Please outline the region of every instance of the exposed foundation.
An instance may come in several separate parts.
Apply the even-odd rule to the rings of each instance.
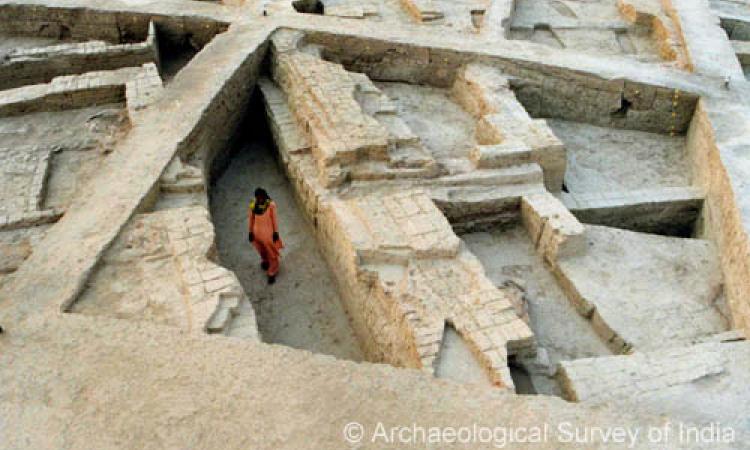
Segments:
[[[155,442],[168,447],[338,448],[344,424],[446,424],[471,427],[486,421],[514,428],[570,422],[581,428],[623,426],[645,430],[671,423],[730,426],[740,442],[748,441],[743,374],[748,370],[749,277],[747,125],[750,119],[740,67],[750,53],[745,46],[747,15],[732,2],[650,1],[445,0],[203,2],[145,2],[94,5],[85,0],[56,5],[0,2],[0,73],[0,188],[0,380],[0,422],[15,430],[4,443],[10,448],[147,447]],[[247,235],[247,204],[258,186],[266,188],[277,205],[284,248],[276,283],[270,285]],[[542,443],[541,448],[611,447],[599,436],[583,443]]]
[[[582,3],[541,0],[519,0],[516,4],[510,28],[509,38],[526,40],[558,49],[568,49],[581,52],[602,55],[614,55],[650,63],[665,62],[682,66],[689,65],[688,56],[679,33],[679,20],[672,15],[669,3],[648,1],[608,0]]]
[[[467,234],[461,237],[482,262],[489,277],[495,285],[517,297],[522,314],[526,316],[536,338],[536,356],[515,360],[530,373],[536,392],[558,396],[560,392],[553,377],[558,363],[564,361],[609,355],[611,351],[585,318],[579,315],[539,255],[537,255],[525,229],[519,224],[511,229]]]

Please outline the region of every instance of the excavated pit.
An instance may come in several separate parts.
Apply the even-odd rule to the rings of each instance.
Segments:
[[[514,389],[518,395],[554,395],[583,404],[572,408],[556,399],[520,399],[500,393],[494,407],[552,423],[570,420],[596,426],[619,420],[647,424],[661,417],[742,427],[741,407],[722,408],[721,402],[743,404],[747,348],[729,351],[725,341],[742,339],[726,303],[742,295],[743,232],[733,194],[742,188],[731,165],[740,152],[723,109],[742,116],[707,84],[686,156],[685,134],[697,96],[680,91],[705,75],[697,63],[695,76],[669,76],[680,64],[623,66],[662,59],[651,31],[629,26],[616,7],[644,3],[627,0],[519,0],[512,23],[501,26],[511,37],[549,46],[520,45],[507,55],[474,44],[490,45],[494,36],[427,44],[429,26],[480,33],[488,0],[401,1],[303,0],[293,3],[298,11],[375,21],[399,15],[421,35],[414,46],[406,29],[369,40],[344,29],[345,20],[325,20],[313,31],[276,30],[257,50],[283,61],[271,70],[254,68],[254,56],[224,59],[220,53],[252,45],[245,18],[210,53],[202,56],[171,88],[167,101],[157,106],[124,150],[138,150],[123,165],[108,164],[106,174],[124,188],[93,192],[115,193],[117,208],[108,211],[90,201],[74,208],[53,234],[82,244],[78,252],[46,241],[43,255],[62,254],[72,262],[71,279],[88,278],[73,312],[147,321],[173,327],[175,334],[215,335],[208,339],[173,340],[162,331],[66,317],[71,325],[29,319],[38,293],[48,304],[71,288],[52,282],[56,267],[39,257],[15,275],[32,287],[12,286],[34,302],[18,310],[23,320],[7,324],[11,341],[34,335],[33,324],[49,325],[69,338],[63,351],[99,338],[89,332],[99,323],[131,340],[122,349],[141,349],[145,363],[165,358],[138,336],[159,336],[168,343],[223,375],[222,361],[243,359],[290,365],[293,378],[306,373],[351,385],[364,365],[308,361],[307,351],[355,361],[388,363],[454,382]],[[122,105],[100,107],[0,121],[0,150],[5,153],[2,207],[66,210],[114,144],[97,135],[116,136],[125,128]],[[256,186],[265,187],[277,203],[285,248],[278,282],[270,287],[247,237],[247,205]],[[0,288],[30,253],[51,224],[0,231]],[[161,77],[168,83],[208,41],[174,33],[159,45]],[[168,361],[152,374],[177,388],[171,397],[197,398],[188,407],[234,403],[200,387],[209,378],[184,381]],[[295,43],[319,39],[303,52],[313,57],[327,39],[351,53],[350,74],[295,55]],[[62,378],[77,389],[46,389],[55,394],[70,391],[95,404],[113,383],[87,385],[90,370]],[[699,63],[702,56],[687,9],[678,2],[672,12],[686,27],[677,45],[689,46]],[[436,383],[437,404],[458,410],[451,393],[474,395],[474,389]],[[128,22],[145,21],[120,12],[117,29],[124,42],[139,42]],[[70,39],[71,29],[62,26],[59,40],[18,40],[14,48],[39,47]],[[304,350],[282,351],[218,336],[258,341],[258,327],[263,341]],[[166,131],[149,119],[163,111],[177,126]],[[181,27],[205,26],[193,12],[177,18]],[[251,94],[255,86],[262,90],[270,125]],[[399,389],[421,387],[401,370]],[[98,234],[90,232],[84,207],[91,207]],[[256,402],[264,410],[279,397],[272,392]],[[52,140],[35,126],[49,118]],[[326,410],[328,398],[313,398],[313,409]],[[395,371],[387,369],[375,383],[379,389]],[[715,172],[692,180],[693,168]],[[70,409],[64,394],[51,405]],[[57,117],[86,119],[73,126]],[[248,116],[235,136],[235,128],[245,112]],[[142,167],[145,178],[130,184]],[[37,269],[43,284],[33,287]]]
[[[342,305],[330,271],[324,260],[310,225],[296,204],[293,189],[276,163],[276,150],[269,134],[262,112],[254,111],[249,116],[234,146],[228,153],[225,164],[226,168],[218,175],[209,192],[211,214],[215,229],[220,263],[236,274],[255,310],[261,338],[265,341],[357,361],[364,360],[363,355]],[[285,246],[282,252],[281,268],[276,284],[268,285],[257,254],[247,239],[247,209],[254,190],[258,186],[264,187],[277,204],[280,233]]]
[[[673,136],[634,130],[607,128],[588,124],[552,119],[547,119],[548,123],[557,137],[564,142],[567,152],[567,170],[565,176],[565,186],[570,193],[625,191],[638,189],[668,187],[681,187],[690,185],[690,170],[685,153],[686,140],[684,135]]]
[[[680,237],[695,237],[700,233],[699,226],[703,205],[703,193],[692,186],[692,169],[687,151],[687,137],[682,133],[659,133],[630,129],[605,127],[559,119],[547,119],[547,123],[566,148],[567,159],[562,198],[573,214],[584,223],[616,227],[634,231]],[[623,100],[623,109],[627,115],[628,102]]]
[[[297,0],[292,2],[292,6],[294,10],[300,13],[313,14],[321,15],[324,14],[324,10],[323,3],[317,0],[309,1],[311,0]]]
[[[463,234],[462,238],[472,252],[479,258],[488,276],[499,289],[520,294],[526,306],[530,326],[534,332],[537,344],[536,356],[516,358],[514,363],[517,370],[511,370],[512,374],[522,375],[525,370],[535,391],[542,394],[560,395],[560,390],[553,376],[558,363],[567,360],[611,355],[612,353],[585,318],[578,314],[553,276],[533,247],[526,230],[519,224],[511,228]]]
[[[52,208],[65,209],[87,181],[91,178],[107,156],[114,148],[115,143],[128,131],[129,125],[126,113],[122,105],[114,104],[66,112],[71,121],[79,119],[76,135],[76,141],[66,145],[58,144],[52,155],[50,171],[47,181],[45,199],[43,204],[45,209]]]
[[[159,41],[160,72],[165,83],[171,82],[178,72],[187,65],[190,61],[201,49],[194,44],[188,37],[184,37],[176,40],[163,40]]]
[[[221,24],[210,22],[195,24],[187,27],[183,24],[176,28],[170,23],[160,20],[143,22],[139,19],[132,22],[133,29],[119,29],[115,32],[106,28],[94,30],[77,30],[73,38],[62,30],[58,36],[40,37],[18,34],[0,34],[0,56],[3,60],[0,72],[0,88],[7,89],[27,85],[48,83],[56,77],[103,70],[114,70],[126,67],[135,67],[150,62],[157,64],[164,83],[169,83],[180,70],[212,40],[215,35],[226,30]],[[199,29],[192,29],[194,25],[199,25]]]
[[[0,118],[0,161],[4,170],[0,173],[0,215],[19,222],[0,231],[0,281],[16,270],[31,253],[35,244],[42,238],[52,222],[56,221],[74,199],[82,194],[84,185],[100,167],[117,142],[130,128],[123,104],[107,104],[78,109],[56,112],[41,112]]]
[[[510,27],[510,39],[526,40],[558,49],[568,49],[600,55],[611,55],[626,56],[647,62],[659,61],[659,48],[648,27],[639,25],[634,25],[627,21],[618,10],[617,2],[613,0],[599,0],[587,2],[563,2],[555,0],[521,0],[516,3]]]

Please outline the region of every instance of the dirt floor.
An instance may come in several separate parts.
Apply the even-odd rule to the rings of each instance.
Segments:
[[[580,295],[595,306],[594,319],[602,322],[637,351],[651,351],[668,347],[686,345],[726,331],[728,323],[724,313],[723,278],[715,245],[707,240],[671,237],[642,233],[602,226],[588,225],[586,230],[587,252],[559,260],[560,269]]]
[[[435,365],[435,373],[436,377],[449,379],[457,382],[479,384],[490,386],[490,380],[486,373],[485,369],[480,366],[472,352],[463,339],[453,327],[447,326],[444,334],[441,348],[438,359]]]
[[[468,154],[476,145],[474,134],[476,123],[475,119],[451,99],[449,90],[434,87],[403,83],[385,82],[377,82],[377,86],[396,103],[399,116],[403,119],[440,164],[451,166],[456,165],[465,166],[468,162]]]
[[[216,231],[221,263],[236,273],[256,311],[259,330],[264,341],[357,361],[363,360],[363,355],[341,303],[332,277],[310,228],[294,200],[291,186],[276,165],[271,145],[260,142],[250,142],[244,144],[211,189],[211,212]],[[279,275],[274,285],[268,285],[258,256],[247,240],[247,207],[256,186],[263,186],[277,204],[280,232],[285,245]]]
[[[54,130],[60,144],[57,150],[53,152],[47,181],[44,208],[67,208],[76,194],[89,180],[109,153],[113,150],[117,140],[122,138],[129,128],[127,114],[123,105],[112,104],[87,108],[63,113],[45,113],[62,116],[62,125],[53,119],[45,125]]]
[[[12,274],[23,262],[31,253],[33,248],[44,236],[51,225],[43,225],[39,226],[12,230],[8,230],[0,232],[0,287],[7,281]]]
[[[690,178],[690,171],[685,156],[685,137],[664,135],[655,133],[599,127],[582,123],[548,119],[547,121],[555,134],[566,146],[568,158],[564,184],[570,192],[615,191],[650,188],[688,186]]]
[[[543,366],[554,369],[559,361],[598,356],[611,355],[610,351],[592,328],[590,322],[578,314],[568,300],[551,273],[545,268],[542,260],[535,252],[525,230],[521,225],[511,229],[465,234],[461,236],[470,249],[481,261],[489,278],[499,287],[510,281],[523,287],[528,305],[530,324],[542,353],[546,353],[548,361],[517,361],[529,371],[537,393],[559,395],[559,388]]]
[[[64,210],[96,171],[116,143],[129,129],[129,124],[122,104],[112,104],[59,112],[46,112],[1,118],[0,121],[0,214],[25,214],[41,209],[57,208]],[[25,229],[0,232],[0,276],[4,276],[14,271],[30,255],[33,248],[49,226],[45,225]],[[39,170],[47,174],[41,193],[41,201],[37,205],[39,192],[31,188],[35,175]]]

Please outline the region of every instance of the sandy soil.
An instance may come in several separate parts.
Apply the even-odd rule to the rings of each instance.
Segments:
[[[578,314],[534,250],[524,228],[519,226],[509,230],[466,234],[461,237],[482,263],[488,276],[498,287],[509,279],[525,286],[531,327],[535,334],[538,346],[545,350],[549,358],[549,366],[554,367],[559,361],[612,354],[592,328],[589,322]],[[559,394],[556,382],[529,367],[536,391],[546,394]],[[528,362],[518,361],[523,364]]]
[[[281,171],[277,168],[270,145],[254,142],[243,145],[211,190],[211,212],[216,230],[221,263],[235,272],[239,278],[256,311],[259,329],[264,341],[281,344],[358,361],[364,360],[362,353],[339,298],[333,279],[318,247],[309,225],[304,219],[293,198],[291,187]],[[247,240],[247,206],[257,185],[264,187],[277,204],[281,236],[285,244],[280,271],[276,284],[268,286],[257,255]]]
[[[547,119],[548,123],[557,137],[563,141],[566,147],[568,156],[568,164],[565,176],[565,185],[570,192],[615,191],[662,187],[688,186],[690,177],[689,168],[685,156],[685,136],[672,137],[655,133],[599,127],[587,124],[558,120]]]

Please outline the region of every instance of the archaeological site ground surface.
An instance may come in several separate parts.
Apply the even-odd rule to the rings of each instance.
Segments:
[[[45,449],[632,448],[750,448],[750,213],[750,32],[750,3],[746,0],[0,0],[0,449]],[[247,237],[247,206],[257,186],[266,188],[277,205],[284,248],[277,283],[269,286]]]

